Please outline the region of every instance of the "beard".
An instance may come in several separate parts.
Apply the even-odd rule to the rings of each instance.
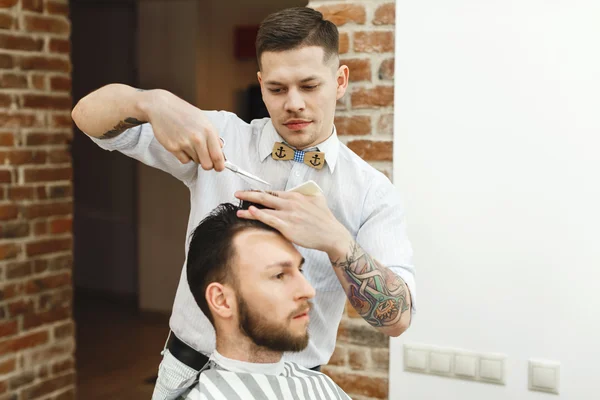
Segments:
[[[303,350],[307,347],[309,340],[308,329],[304,334],[298,335],[292,334],[283,323],[278,324],[267,320],[259,313],[251,309],[243,298],[238,297],[239,323],[240,331],[249,338],[258,346],[266,348],[272,351],[285,352],[298,352]],[[292,313],[289,317],[290,322],[294,315],[307,308],[305,306]],[[308,303],[309,308],[312,305]]]

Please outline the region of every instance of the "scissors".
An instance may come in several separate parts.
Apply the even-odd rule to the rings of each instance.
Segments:
[[[225,168],[226,168],[235,173],[239,176],[244,180],[250,183],[259,182],[266,185],[270,186],[271,184],[258,177],[240,168],[236,165],[228,161],[223,152],[225,160]],[[223,138],[219,138],[223,143],[223,147],[225,146],[225,142]]]

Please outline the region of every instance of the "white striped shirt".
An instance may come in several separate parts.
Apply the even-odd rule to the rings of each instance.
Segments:
[[[322,189],[332,212],[364,250],[403,279],[410,289],[414,312],[416,293],[411,246],[406,235],[403,206],[398,191],[386,177],[359,157],[339,141],[335,132],[325,141],[317,146],[319,150],[325,152],[326,166],[320,170],[292,161],[276,161],[270,157],[274,143],[283,141],[269,118],[255,120],[248,124],[234,114],[223,111],[204,111],[226,143],[223,150],[228,160],[271,183],[271,190],[288,190],[309,180],[315,181]],[[222,202],[238,203],[234,191],[251,189],[250,185],[228,170],[222,172],[206,171],[194,163],[182,164],[156,140],[150,123],[133,128],[114,138],[105,140],[93,139],[100,147],[109,150],[117,150],[146,164],[168,172],[188,186],[191,196],[191,209],[187,229],[187,238],[205,216]],[[309,368],[327,363],[335,347],[337,329],[343,312],[346,296],[325,252],[299,248],[305,259],[305,276],[316,290],[309,326],[310,339],[308,347],[300,353],[286,353],[283,358]],[[197,305],[190,291],[184,263],[169,325],[177,337],[204,354],[211,354],[215,348],[214,329]],[[186,240],[185,251],[187,255],[188,244]]]
[[[327,375],[304,368],[295,363],[285,362],[285,371],[279,375],[273,375],[253,373],[235,372],[220,369],[218,365],[212,364],[210,369],[205,370],[200,374],[198,383],[181,398],[188,400],[304,400],[347,400],[351,398],[336,384]]]

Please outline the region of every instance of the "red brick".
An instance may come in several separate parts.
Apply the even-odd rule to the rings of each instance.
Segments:
[[[369,325],[365,322],[361,323],[357,323],[353,321],[342,320],[338,328],[338,332],[337,339],[339,343],[344,343],[362,345],[367,345],[372,347],[389,348],[389,337]]]
[[[13,104],[13,96],[12,96],[9,94],[0,93],[0,107],[8,108],[9,107]]]
[[[348,372],[345,370],[340,370],[335,367],[323,367],[323,372],[330,376],[351,398],[357,395],[377,399],[388,399],[388,377],[363,375],[356,372]]]
[[[53,359],[63,358],[67,355],[72,355],[74,350],[74,343],[73,336],[65,340],[59,341],[53,341],[50,345],[43,348],[31,350],[26,360],[22,364],[26,367],[39,365]]]
[[[8,188],[8,195],[9,199],[13,201],[32,200],[35,196],[35,192],[33,187],[12,186]]]
[[[17,113],[11,112],[10,114],[6,112],[0,112],[0,124],[4,129],[9,128],[23,128],[41,126],[43,125],[43,121],[35,114],[27,113]]]
[[[48,153],[48,159],[49,163],[70,163],[71,161],[71,154],[69,151],[65,150],[53,150]]]
[[[383,114],[379,119],[377,126],[377,132],[381,134],[385,134],[392,135],[393,133],[393,127],[394,115],[392,114]]]
[[[24,221],[17,221],[15,222],[10,222],[0,225],[0,238],[9,239],[25,237],[29,235],[29,224]]]
[[[74,322],[70,321],[66,323],[58,326],[54,328],[54,337],[58,339],[62,339],[70,337],[74,336],[75,328]]]
[[[48,226],[47,221],[38,221],[34,223],[34,235],[37,236],[44,235],[48,233]]]
[[[18,284],[8,284],[1,287],[0,288],[0,301],[7,300],[13,298],[22,294],[23,290],[22,285]]]
[[[69,15],[69,7],[68,3],[60,2],[49,0],[47,0],[46,7],[47,12],[50,14],[55,14],[64,16],[68,17]]]
[[[0,170],[0,183],[11,183],[12,181],[12,175],[10,170]]]
[[[389,371],[389,349],[372,349],[371,354],[371,360],[372,358],[374,368],[378,370],[385,371]]]
[[[382,5],[381,5],[376,9],[374,17],[372,23],[375,25],[395,25],[395,3],[387,3]]]
[[[27,94],[23,94],[23,107],[26,108],[44,109],[61,110],[68,110],[72,108],[72,100],[70,96],[55,96],[47,95]]]
[[[346,33],[340,33],[339,38],[339,53],[342,54],[347,53],[349,50],[349,35]]]
[[[12,34],[6,34],[2,33],[0,36],[0,48],[5,49],[11,50],[28,51],[41,51],[43,48],[43,39],[36,39],[26,36],[19,36]]]
[[[65,128],[70,128],[73,126],[73,122],[71,117],[69,115],[53,114],[50,118],[50,126],[52,127]]]
[[[68,218],[69,219],[59,219],[51,221],[50,226],[50,233],[54,234],[58,234],[70,232],[72,231],[72,219]]]
[[[348,143],[347,146],[358,155],[365,160],[370,161],[392,161],[393,157],[393,142],[389,141],[356,140]]]
[[[55,375],[74,369],[75,365],[75,361],[71,358],[69,359],[68,359],[56,362],[52,365],[52,373]]]
[[[14,17],[8,14],[0,14],[0,29],[9,29],[13,28],[13,25],[15,21]]]
[[[35,168],[31,167],[24,170],[25,175],[24,175],[26,183],[33,182],[46,182],[62,180],[71,180],[72,176],[72,167],[50,168]]]
[[[5,205],[0,205],[0,220],[10,220],[15,218],[18,216],[19,210],[17,206],[13,204],[3,204]]]
[[[67,308],[59,308],[33,314],[31,313],[27,314],[23,316],[23,329],[28,330],[45,324],[49,324],[54,322],[63,320],[69,318],[71,315],[71,308],[69,307]]]
[[[69,34],[70,30],[70,25],[68,21],[64,19],[60,18],[43,16],[31,15],[26,15],[24,18],[25,30],[32,32],[44,33],[63,34]]]
[[[0,376],[5,375],[9,373],[14,371],[16,368],[16,360],[17,359],[13,358],[12,359],[8,359],[4,361],[0,362]],[[16,320],[12,322],[16,325]],[[2,336],[1,333],[0,336]]]
[[[335,349],[327,365],[333,365],[342,366],[346,365],[347,355],[347,348],[336,345]]]
[[[15,146],[14,145],[14,134],[12,133],[0,133],[0,146],[7,147]]]
[[[70,286],[65,289],[41,294],[39,298],[38,309],[43,311],[70,307],[73,297],[73,290]]]
[[[55,76],[50,78],[50,86],[51,90],[56,91],[63,91],[70,92],[72,87],[71,80],[71,78],[59,76]]]
[[[340,117],[335,117],[334,121],[335,125],[338,135],[367,135],[371,133],[371,118],[368,116],[352,116],[348,117],[344,116],[338,116]]]
[[[18,331],[18,320],[13,320],[11,321],[0,321],[0,337],[5,337],[15,335]],[[4,373],[10,372],[10,371],[14,370],[14,358],[13,361],[13,365],[11,370],[6,363],[0,362],[0,377]]]
[[[370,357],[368,348],[358,347],[353,347],[348,349],[348,362],[352,370],[367,370],[368,362]]]
[[[340,61],[342,65],[343,64],[347,65],[349,69],[349,79],[351,82],[366,81],[372,81],[371,64],[370,59],[345,59]]]
[[[0,68],[5,69],[10,69],[14,67],[17,63],[15,59],[12,55],[6,54],[0,54]]]
[[[390,52],[394,52],[394,37],[393,32],[389,31],[383,32],[376,31],[374,32],[355,32],[353,37],[354,39],[354,51],[359,52],[373,53]]]
[[[331,21],[337,26],[341,26],[349,22],[354,22],[358,24],[364,24],[366,20],[366,13],[365,9],[362,5],[350,4],[338,4],[334,5],[327,5],[316,8],[316,10],[322,12],[324,19]]]
[[[46,151],[14,150],[10,151],[0,151],[0,164],[20,165],[29,164],[42,164],[46,162]]]
[[[41,90],[45,91],[47,87],[46,80],[46,75],[41,75],[35,74],[31,76],[31,80],[30,85],[33,89]]]
[[[26,293],[30,294],[34,293],[38,293],[46,290],[59,288],[60,287],[66,286],[71,284],[71,274],[67,272],[58,274],[30,280],[26,283],[25,288]]]
[[[21,387],[25,386],[29,384],[35,380],[35,374],[31,371],[24,371],[13,377],[9,381],[9,388],[13,391]]]
[[[29,400],[34,399],[41,398],[48,394],[70,386],[74,385],[75,381],[75,377],[74,373],[69,374],[53,378],[34,385],[30,387],[23,390],[21,395],[23,400]]]
[[[22,207],[24,218],[30,219],[60,215],[72,214],[73,210],[73,206],[72,202],[63,202],[59,203],[35,204],[31,205]]]
[[[5,381],[0,381],[0,394],[2,393],[6,393],[8,390],[8,383]],[[0,397],[0,400],[15,400],[15,397],[12,395],[8,395],[7,393],[7,395]]]
[[[38,12],[43,12],[43,0],[21,0],[23,10]]]
[[[26,300],[20,299],[10,303],[7,305],[8,313],[10,317],[14,317],[26,314],[32,313],[35,307],[34,301],[30,300]]]
[[[38,368],[38,372],[37,374],[38,378],[42,379],[46,379],[49,375],[49,367],[46,365],[45,365]]]
[[[395,63],[393,58],[389,59],[387,59],[383,61],[379,69],[379,73],[378,74],[380,79],[385,80],[393,80],[394,78],[394,67]]]
[[[40,56],[30,56],[26,57],[21,57],[21,68],[24,70],[33,70],[50,71],[67,72],[67,73],[71,71],[71,65],[69,61],[62,58],[56,58]]]
[[[50,52],[57,53],[65,54],[69,54],[71,49],[70,48],[70,41],[65,39],[58,39],[52,38],[51,40],[50,38],[49,46]]]
[[[47,270],[48,268],[48,261],[46,260],[39,259],[34,261],[34,273],[38,274]]]
[[[49,188],[49,198],[56,199],[63,198],[67,198],[72,196],[72,186],[70,185],[54,185]]]
[[[358,88],[351,93],[351,103],[353,108],[376,108],[389,106],[393,106],[394,94],[394,86],[377,86],[377,87],[368,89],[362,88]]]
[[[8,8],[12,7],[18,3],[18,0],[0,0],[0,8]]]
[[[70,250],[72,246],[72,238],[65,238],[63,239],[54,239],[40,240],[32,242],[26,244],[26,252],[28,256],[33,256],[37,255],[50,253],[67,250]]]
[[[30,146],[47,145],[66,144],[69,142],[71,135],[64,133],[30,133],[26,135],[25,141],[25,145]]]
[[[1,76],[0,81],[0,87],[6,89],[17,88],[15,89],[23,88],[27,88],[28,84],[27,81],[27,77],[24,75],[19,75],[12,73],[6,73]]]
[[[53,400],[75,400],[75,390],[73,389],[69,389],[68,391],[62,392],[54,397]]]
[[[73,258],[71,254],[67,255],[65,255],[59,256],[50,260],[49,261],[49,267],[51,271],[71,270],[73,265]]]
[[[8,280],[18,278],[22,278],[31,275],[32,269],[32,263],[28,261],[19,262],[6,265],[6,277]]]
[[[44,186],[38,186],[36,190],[38,197],[38,199],[43,200],[47,198],[47,194],[46,187]]]

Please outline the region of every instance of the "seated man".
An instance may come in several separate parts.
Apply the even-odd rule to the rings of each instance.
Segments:
[[[309,342],[309,312],[315,291],[302,274],[304,259],[295,247],[276,230],[258,221],[237,218],[236,213],[240,208],[226,202],[218,207],[202,221],[192,234],[187,261],[187,274],[189,286],[197,304],[214,326],[216,335],[216,350],[180,398],[189,399],[299,399],[350,399],[330,378],[323,374],[282,360],[283,352],[297,352],[306,348]]]

